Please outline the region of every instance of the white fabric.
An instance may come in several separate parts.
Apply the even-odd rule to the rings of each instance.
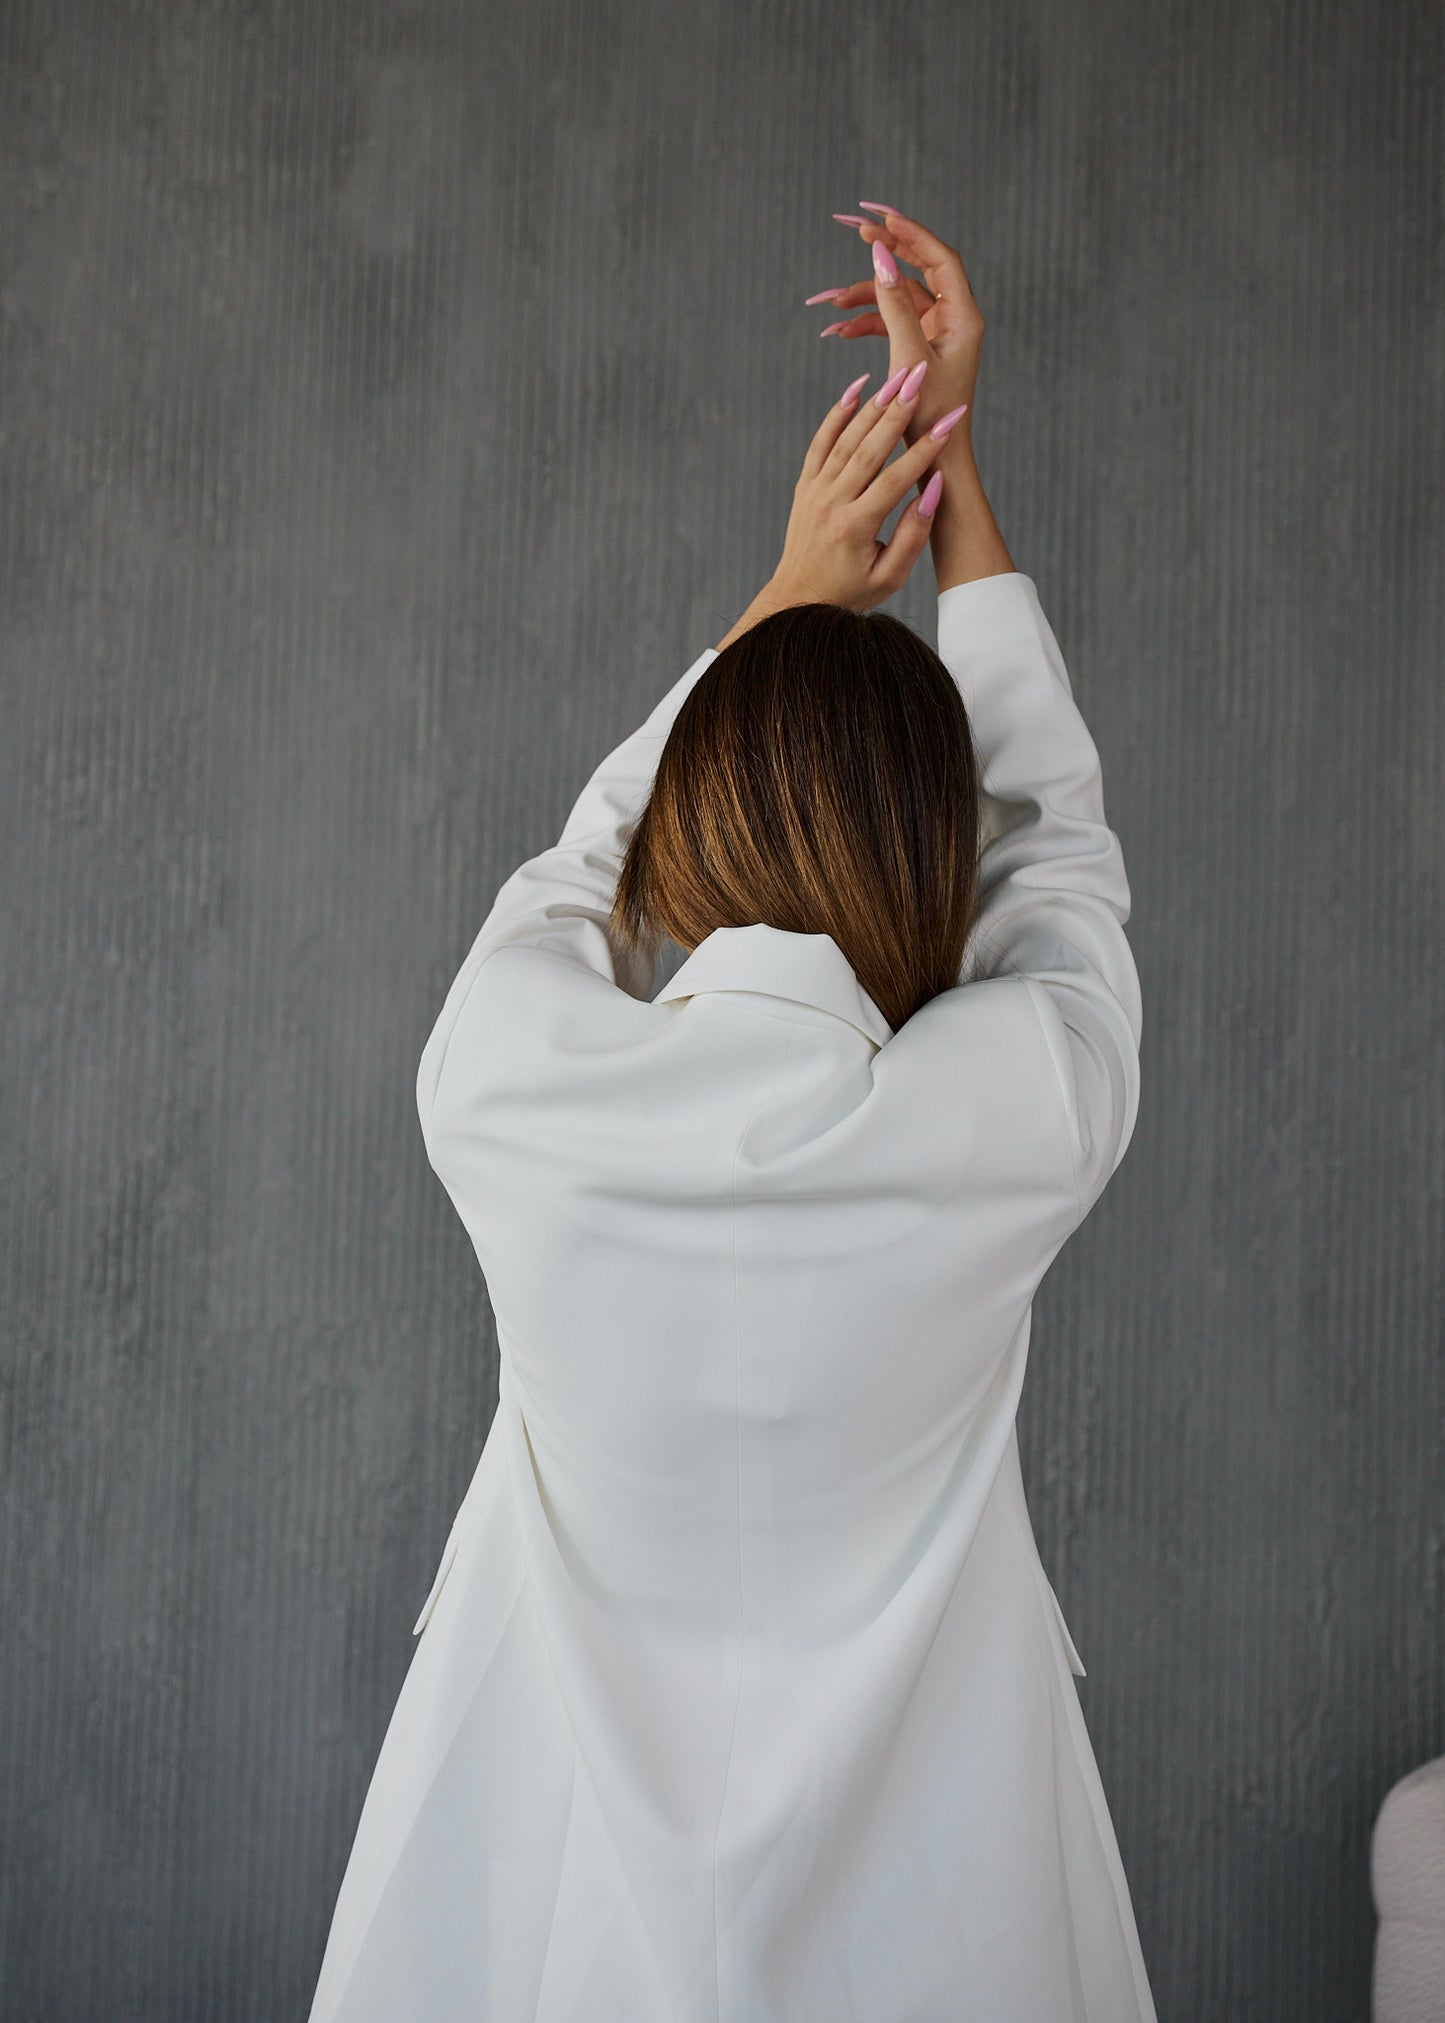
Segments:
[[[1036,1285],[1124,1156],[1137,1117],[1140,1005],[1120,844],[1104,821],[1099,763],[1031,578],[1014,572],[946,590],[938,599],[939,651],[962,687],[980,750],[989,827],[982,914],[959,981],[893,1033],[832,939],[752,926],[711,934],[651,1002],[652,970],[621,958],[604,927],[622,852],[679,705],[716,655],[707,649],[587,783],[557,843],[507,880],[450,991],[421,1059],[416,1095],[429,1158],[470,1234],[492,1297],[501,1356],[500,1404],[419,1620],[419,1641],[379,1757],[335,1909],[310,2023],[851,2023],[1126,2023],[1155,2016],[1120,1856],[1073,1679],[1083,1669],[1039,1559],[1025,1502],[1014,1430]]]

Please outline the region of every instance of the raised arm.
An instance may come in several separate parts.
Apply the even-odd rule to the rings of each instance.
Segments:
[[[980,913],[965,956],[962,981],[1013,973],[1025,979],[1054,1064],[1069,1127],[1082,1215],[1087,1213],[1124,1155],[1135,1124],[1139,1098],[1140,986],[1125,928],[1131,902],[1120,842],[1105,820],[1099,754],[1073,696],[1069,675],[1031,576],[1014,572],[990,575],[941,590],[938,602],[938,651],[960,686],[973,729],[980,764],[987,842],[980,864]]]
[[[481,965],[496,949],[524,941],[596,972],[636,998],[650,995],[652,962],[629,955],[615,944],[607,925],[628,837],[650,792],[661,750],[685,697],[717,654],[708,646],[658,702],[642,724],[604,758],[587,781],[566,820],[558,842],[518,867],[501,887],[453,983],[422,1054],[417,1081],[417,1102],[424,1122],[431,1112],[444,1059]]]
[[[945,481],[930,540],[939,593],[939,652],[962,689],[979,752],[986,845],[981,862],[981,913],[965,954],[961,981],[1010,973],[1024,977],[1056,1071],[1068,1124],[1081,1212],[1086,1213],[1123,1156],[1135,1124],[1139,1093],[1140,993],[1137,973],[1124,930],[1131,904],[1120,845],[1105,819],[1099,756],[1073,698],[1064,662],[1031,578],[1016,571],[982,486],[974,459],[972,422],[985,324],[958,251],[893,206],[864,202],[879,218],[843,215],[872,250],[871,277],[830,292],[837,305],[864,311],[831,329],[845,337],[887,336],[890,372],[928,361],[923,393],[905,432],[913,442],[941,411],[967,402],[967,415],[937,460]],[[902,272],[900,259],[920,268],[922,281]]]
[[[910,446],[947,420],[951,431],[934,467],[943,474],[942,498],[931,531],[931,548],[939,590],[1015,567],[978,478],[973,447],[975,400],[985,325],[959,252],[922,225],[889,206],[864,202],[887,222],[837,213],[842,221],[857,225],[863,244],[872,250],[870,278],[810,298],[864,311],[823,331],[850,341],[881,334],[889,340],[889,374],[925,366],[920,395],[904,430]],[[921,268],[922,281],[901,271],[900,258]]]

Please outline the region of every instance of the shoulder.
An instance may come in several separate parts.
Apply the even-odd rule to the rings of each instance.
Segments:
[[[957,1167],[966,1145],[968,1166],[976,1178],[982,1168],[1002,1179],[1074,1200],[1073,1158],[1057,1068],[1028,978],[1010,973],[961,983],[927,1001],[886,1045],[874,1063],[874,1086],[886,1104],[915,1118],[919,1139]]]
[[[660,1019],[663,1009],[634,996],[596,968],[563,951],[522,941],[503,944],[487,953],[470,978],[452,1027],[442,1074],[444,1079],[460,1057],[479,1071],[491,1060],[509,1062],[513,1070],[528,1058],[544,1058],[557,1042],[570,1036],[589,1047],[631,1039]]]

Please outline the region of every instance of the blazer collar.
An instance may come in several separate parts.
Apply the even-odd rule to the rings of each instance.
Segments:
[[[893,1035],[893,1028],[859,983],[853,968],[830,935],[784,931],[762,923],[714,930],[686,957],[669,982],[657,993],[656,1002],[683,999],[706,992],[731,990],[755,992],[810,1006],[847,1021],[879,1048]]]

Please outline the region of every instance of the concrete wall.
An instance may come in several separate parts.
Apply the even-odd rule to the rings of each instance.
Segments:
[[[989,325],[975,434],[1015,559],[1037,579],[1098,742],[1132,877],[1146,1012],[1143,1112],[1122,1173],[1042,1288],[1020,1431],[1039,1542],[1090,1671],[1082,1686],[1163,2018],[1339,2023],[1366,2015],[1370,1964],[1369,1825],[1393,1779],[1444,1746],[1441,1289],[1441,12],[1406,4],[745,5],[10,0],[0,15],[0,568],[3,1073],[0,1168],[5,1633],[0,1642],[0,1917],[4,2015],[21,2023],[303,2016],[366,1782],[413,1648],[409,1630],[495,1404],[495,1338],[473,1253],[425,1159],[412,1102],[419,1048],[500,878],[554,836],[586,771],[742,608],[776,559],[800,455],[825,406],[883,345],[825,342],[803,296],[866,271],[833,212],[872,195],[907,204],[962,248]],[[926,629],[934,614],[927,563],[892,609]]]

